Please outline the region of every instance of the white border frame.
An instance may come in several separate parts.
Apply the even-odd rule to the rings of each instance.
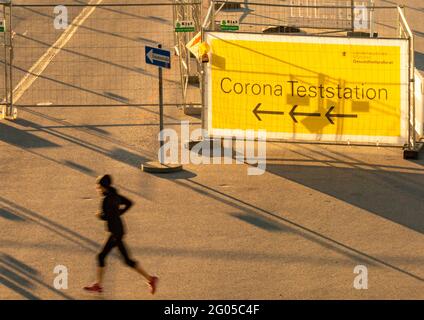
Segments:
[[[401,74],[401,83],[406,83],[403,89],[400,93],[401,100],[400,137],[380,136],[344,135],[324,134],[311,134],[272,132],[267,132],[267,139],[274,140],[312,142],[339,142],[357,144],[377,144],[399,146],[404,146],[408,141],[408,98],[409,52],[407,39],[350,38],[339,37],[284,35],[254,34],[205,31],[205,41],[209,43],[214,39],[268,42],[310,43],[322,44],[324,39],[326,44],[340,44],[357,45],[380,46],[399,46],[401,57],[407,57],[400,60]],[[212,128],[212,110],[213,106],[212,95],[212,60],[206,66],[205,85],[206,104],[204,112],[206,117],[205,122],[208,125],[206,129],[210,138],[219,137],[234,137],[243,138],[246,136],[240,134],[246,131],[235,129],[218,129]],[[257,131],[254,136],[257,137]]]

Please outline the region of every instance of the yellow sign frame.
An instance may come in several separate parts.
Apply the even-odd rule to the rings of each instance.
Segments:
[[[267,130],[267,139],[291,141],[342,142],[356,144],[384,144],[401,146],[408,142],[408,102],[409,89],[408,74],[409,66],[408,43],[406,39],[351,38],[211,32],[205,32],[205,40],[211,48],[210,61],[206,68],[205,83],[206,105],[205,120],[209,137],[243,137],[246,131]]]

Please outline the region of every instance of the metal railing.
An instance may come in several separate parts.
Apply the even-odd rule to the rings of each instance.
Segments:
[[[0,21],[2,24],[2,37],[1,35],[3,50],[2,49],[3,58],[1,62],[4,76],[0,86],[3,91],[3,98],[1,104],[0,113],[0,117],[12,119],[17,116],[13,104],[14,103],[13,96],[13,85],[12,81],[13,75],[13,39],[12,16],[13,18],[12,9],[12,3],[9,1],[5,1],[1,4],[2,8],[0,17]]]
[[[240,25],[239,32],[262,33],[268,29],[279,27],[290,27],[304,30],[307,34],[345,36],[347,32],[361,32],[366,33],[371,37],[375,36],[389,38],[396,38],[398,26],[397,6],[392,5],[382,6],[376,6],[373,0],[354,1],[350,0],[341,0],[331,3],[327,0],[292,0],[287,4],[276,1],[234,1],[212,0],[212,17],[209,22],[211,30],[218,30],[220,21],[226,19],[238,20]],[[364,19],[354,18],[363,11],[364,9]],[[238,9],[224,9],[230,4]]]
[[[415,87],[414,83],[415,75],[415,65],[414,56],[415,52],[414,47],[414,36],[412,31],[407,21],[402,7],[397,7],[398,12],[399,16],[399,37],[408,39],[409,45],[409,53],[408,84],[408,117],[409,115],[408,124],[408,146],[405,147],[409,149],[415,150],[417,146],[416,145],[417,140],[416,133],[416,120],[415,113],[416,115],[415,104]]]
[[[193,96],[189,96],[189,88],[190,84],[199,80],[200,76],[200,66],[191,55],[186,46],[189,41],[199,32],[201,31],[201,25],[202,5],[201,1],[193,3],[190,5],[184,5],[190,1],[184,0],[174,0],[174,3],[179,5],[174,6],[174,23],[181,21],[190,21],[194,23],[194,31],[190,32],[175,32],[175,52],[179,58],[181,79],[181,84],[183,104],[184,107],[195,104],[201,104],[201,102],[193,100]]]
[[[0,82],[1,92],[9,113],[12,105],[16,107],[37,106],[141,106],[157,105],[157,76],[155,68],[146,65],[144,60],[145,46],[156,46],[161,43],[163,48],[171,50],[177,45],[182,46],[184,39],[176,43],[176,36],[174,28],[175,11],[194,12],[194,7],[199,5],[200,1],[184,1],[178,2],[160,1],[148,3],[105,3],[101,0],[93,0],[88,3],[52,4],[33,4],[21,3],[13,5],[13,19],[9,20],[10,26],[3,35],[5,39],[3,65],[7,67]],[[188,71],[180,70],[180,56],[172,56],[172,69],[164,71],[164,106],[180,106],[185,104],[182,77],[187,78]],[[60,18],[65,9],[68,19],[68,26],[60,28]],[[11,5],[4,5],[1,14],[11,16],[8,11]],[[14,53],[13,64],[10,55],[6,55],[6,49]],[[13,41],[5,41],[14,35]],[[201,17],[193,16],[199,22]],[[200,29],[200,22],[195,28]]]

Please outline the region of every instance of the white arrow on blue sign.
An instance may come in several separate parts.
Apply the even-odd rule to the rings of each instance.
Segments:
[[[145,50],[146,63],[149,64],[164,68],[166,68],[170,69],[171,67],[171,55],[170,51],[164,50],[157,48],[147,46],[146,45]]]

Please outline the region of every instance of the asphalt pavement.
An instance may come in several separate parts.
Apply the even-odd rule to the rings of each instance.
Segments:
[[[28,71],[56,43],[48,64],[39,63],[40,75],[23,91],[18,103],[35,105],[20,108],[17,121],[0,121],[0,299],[424,299],[424,247],[423,190],[424,160],[403,161],[401,149],[393,148],[268,143],[266,172],[259,176],[247,176],[247,164],[184,165],[184,172],[161,176],[142,172],[139,167],[143,162],[157,158],[158,140],[157,69],[144,63],[144,45],[162,43],[169,48],[173,44],[172,9],[161,7],[137,8],[98,8],[85,14],[81,8],[70,8],[72,19],[86,17],[70,38],[57,43],[63,33],[51,28],[53,12],[48,8],[17,9],[16,64],[22,71],[17,70],[16,86]],[[95,218],[100,200],[95,189],[95,177],[105,173],[112,174],[119,191],[134,201],[136,205],[124,216],[129,235],[125,236],[131,253],[150,272],[162,278],[157,294],[152,297],[142,279],[123,264],[117,253],[109,257],[104,294],[100,296],[86,295],[81,288],[94,280],[97,253],[106,237],[103,223]],[[184,115],[178,107],[181,97],[177,68],[165,72],[165,127],[180,130],[180,120],[190,120],[193,129],[200,127],[200,119]],[[424,44],[424,8],[419,0],[406,1],[408,18],[416,35],[417,67],[423,70]],[[56,265],[67,266],[69,273],[69,289],[58,290],[53,287]],[[368,290],[354,289],[355,269],[358,264],[368,267]],[[51,106],[63,103],[69,106]]]

